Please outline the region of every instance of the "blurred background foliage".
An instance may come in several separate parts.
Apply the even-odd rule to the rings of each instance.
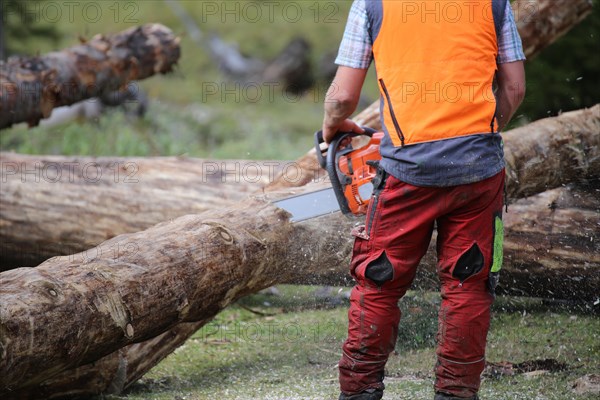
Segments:
[[[27,129],[23,124],[0,132],[0,150],[45,154],[117,155],[121,156],[180,155],[215,158],[295,159],[311,147],[313,132],[319,128],[322,120],[322,102],[330,77],[324,72],[330,69],[341,38],[351,1],[300,1],[286,0],[275,2],[251,1],[203,1],[181,0],[180,4],[195,21],[205,35],[216,34],[227,42],[237,44],[242,53],[266,60],[274,59],[293,38],[302,37],[311,45],[310,61],[318,79],[313,87],[300,95],[286,93],[280,86],[272,90],[263,86],[261,94],[252,88],[227,81],[207,52],[192,41],[181,22],[163,0],[125,1],[79,1],[70,8],[53,1],[37,0],[2,0],[1,35],[3,56],[41,54],[71,46],[98,33],[108,34],[147,22],[161,22],[182,37],[182,58],[174,74],[151,78],[138,84],[151,98],[150,109],[142,119],[132,118],[121,109],[111,109],[99,118],[83,119],[59,126]],[[527,63],[528,94],[512,125],[524,124],[533,120],[592,105],[600,100],[600,54],[597,50],[600,20],[600,11],[597,6],[592,15],[536,58]],[[359,109],[378,98],[375,77],[371,70]],[[205,90],[215,85],[218,93]],[[259,19],[255,12],[256,8],[263,12]]]

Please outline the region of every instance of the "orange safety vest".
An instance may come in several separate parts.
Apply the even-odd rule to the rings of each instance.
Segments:
[[[459,0],[455,1],[433,0],[381,0],[380,26],[373,43],[373,52],[382,100],[382,123],[396,147],[406,145],[494,131],[497,122],[495,117],[496,102],[492,87],[497,66],[496,59],[498,52],[497,36],[492,7],[493,0]]]

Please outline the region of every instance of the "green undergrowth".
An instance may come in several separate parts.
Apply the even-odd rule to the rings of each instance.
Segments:
[[[81,120],[53,127],[42,126],[29,129],[23,125],[0,131],[0,150],[31,154],[50,154],[104,156],[185,156],[221,159],[295,159],[311,147],[313,142],[312,129],[321,118],[321,107],[308,100],[299,100],[294,108],[281,104],[271,106],[272,114],[258,113],[251,109],[242,107],[236,110],[231,104],[216,108],[200,104],[179,107],[163,103],[152,103],[147,114],[141,119],[130,117],[120,109],[110,110],[100,117],[93,120]],[[309,125],[294,113],[313,114],[313,124]]]
[[[278,286],[278,295],[262,293],[246,297],[224,311],[139,381],[124,396],[110,396],[109,399],[276,399],[281,400],[304,399],[337,399],[338,389],[336,368],[347,327],[348,289],[293,286]],[[566,367],[555,371],[539,371],[509,376],[486,373],[482,384],[481,399],[532,400],[596,399],[594,395],[576,395],[571,388],[573,381],[586,374],[600,371],[600,322],[596,311],[585,308],[574,309],[533,299],[500,297],[494,306],[487,356],[488,361],[520,363],[527,361],[554,359]],[[410,292],[401,303],[403,313],[398,344],[386,368],[386,399],[432,399],[433,366],[435,361],[434,344],[436,314],[439,301],[437,293]]]

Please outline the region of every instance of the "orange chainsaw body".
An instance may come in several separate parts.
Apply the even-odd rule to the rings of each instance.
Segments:
[[[379,150],[381,140],[383,137],[383,132],[375,132],[366,145],[342,154],[339,157],[337,168],[340,176],[340,180],[347,203],[351,213],[357,215],[366,214],[372,191],[373,186],[371,182],[376,173],[376,164],[381,158]]]

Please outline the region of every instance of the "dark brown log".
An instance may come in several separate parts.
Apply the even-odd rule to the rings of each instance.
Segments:
[[[291,163],[277,161],[211,160],[160,157],[152,158],[65,157],[59,156],[29,156],[10,153],[0,153],[0,269],[21,266],[34,266],[53,256],[72,254],[89,249],[118,234],[141,231],[160,222],[188,214],[197,213],[243,200],[273,178],[277,172]],[[111,253],[115,256],[126,249],[114,248]],[[87,252],[87,257],[96,256],[91,252]]]
[[[525,55],[530,59],[536,55],[590,14],[592,10],[592,0],[519,0],[512,3],[512,7],[517,23],[519,33],[522,39]],[[275,190],[292,187],[302,186],[306,182],[311,181],[320,170],[314,149],[312,149],[303,156],[296,160],[297,164],[303,166],[303,180],[291,182],[280,176],[266,188]],[[380,105],[378,100],[365,109],[353,118],[358,124],[376,129],[381,129],[379,109]]]
[[[144,79],[156,74],[170,72],[179,59],[180,54],[179,39],[165,26],[158,24],[148,24],[143,26],[129,29],[111,36],[97,35],[86,43],[58,52],[50,53],[41,57],[11,58],[5,62],[0,62],[0,130],[20,122],[28,122],[30,126],[37,125],[41,119],[49,117],[55,107],[69,105],[94,97],[101,97],[107,93],[124,88],[128,82]]]

